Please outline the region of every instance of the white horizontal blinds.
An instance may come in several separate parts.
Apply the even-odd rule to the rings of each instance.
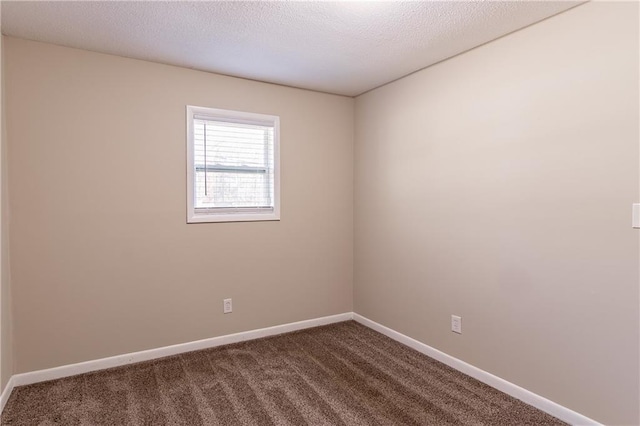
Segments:
[[[194,176],[195,206],[196,212],[214,211],[219,212],[254,211],[273,211],[274,205],[274,125],[266,123],[254,123],[229,120],[195,115],[194,120]]]

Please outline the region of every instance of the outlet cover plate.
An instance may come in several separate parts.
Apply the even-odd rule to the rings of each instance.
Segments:
[[[224,299],[223,302],[223,313],[225,314],[232,313],[232,299]]]
[[[462,329],[461,318],[460,316],[452,315],[451,318],[451,331],[460,334],[462,334]]]

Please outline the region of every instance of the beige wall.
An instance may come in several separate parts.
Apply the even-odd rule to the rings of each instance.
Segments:
[[[8,169],[7,144],[4,99],[3,43],[3,38],[0,33],[0,153],[0,392],[4,389],[13,373],[12,315],[12,304],[10,286],[8,238],[9,232],[8,197]]]
[[[7,205],[7,173],[6,128],[4,116],[4,81],[2,41],[2,32],[0,27],[0,391],[3,391],[13,372],[13,351],[11,343],[11,296],[9,292],[9,274],[8,261],[9,257],[8,242],[8,217],[6,209]]]
[[[1,155],[1,178],[0,211],[1,219],[0,228],[1,236],[0,240],[1,248],[0,260],[1,264],[0,276],[1,284],[1,328],[0,332],[1,346],[1,364],[0,369],[1,385],[3,390],[14,371],[13,368],[13,336],[12,313],[12,306],[9,257],[9,222],[8,199],[8,168],[6,127],[4,124],[4,108],[2,118],[3,123],[2,128]]]
[[[363,315],[563,405],[607,424],[638,424],[639,248],[638,231],[631,228],[630,205],[639,200],[639,172],[638,3],[589,3],[356,98],[355,245],[355,311]],[[450,332],[450,314],[463,316],[463,335]]]
[[[10,168],[11,266],[15,325],[16,369],[18,373],[268,326],[352,311],[353,225],[353,99],[279,86],[5,37],[6,93]],[[281,222],[186,224],[185,108],[187,104],[279,115],[281,120]],[[234,313],[222,315],[222,299],[233,298]]]
[[[13,365],[14,356],[13,349],[12,302],[9,261],[9,223],[8,200],[8,169],[6,132],[5,127],[3,122],[1,149],[1,176],[0,213],[1,217],[0,226],[0,231],[1,235],[0,242],[0,252],[1,308],[0,320],[1,324],[0,335],[1,360],[0,371],[0,386],[3,389],[14,372]]]
[[[0,287],[1,315],[0,320],[1,324],[0,335],[1,360],[0,369],[0,385],[3,390],[13,373],[13,337],[12,314],[12,305],[9,260],[9,222],[8,199],[8,168],[6,127],[4,121],[4,107],[2,110],[2,136],[0,150],[0,171],[1,175],[0,210]]]

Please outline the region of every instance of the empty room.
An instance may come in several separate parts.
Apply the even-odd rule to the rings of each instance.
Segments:
[[[1,41],[0,262],[0,424],[7,425],[640,425],[640,4],[635,1],[307,1],[4,1],[0,2]]]

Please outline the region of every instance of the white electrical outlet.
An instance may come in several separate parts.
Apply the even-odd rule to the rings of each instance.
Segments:
[[[232,313],[232,299],[224,299],[223,302],[223,314]]]
[[[451,331],[460,334],[462,334],[462,329],[461,318],[460,316],[452,315],[451,318]]]

